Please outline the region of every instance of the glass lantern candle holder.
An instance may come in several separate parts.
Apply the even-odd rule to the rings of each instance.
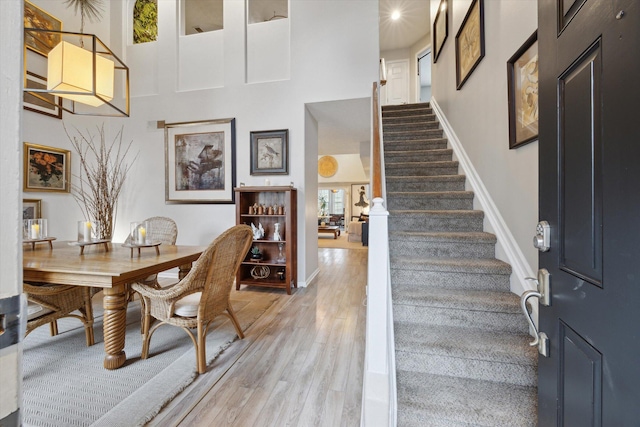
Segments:
[[[143,221],[141,222],[132,222],[130,230],[131,244],[138,245],[146,245],[151,244],[151,226],[149,221]]]
[[[47,238],[48,235],[47,230],[47,219],[29,219],[24,221],[23,236],[25,240],[41,240]]]
[[[98,222],[94,221],[89,221],[83,220],[77,222],[77,242],[91,242],[99,239],[100,235],[100,227]]]

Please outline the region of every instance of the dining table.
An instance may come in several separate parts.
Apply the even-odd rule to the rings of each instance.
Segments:
[[[82,246],[82,254],[77,242],[66,242],[56,241],[51,247],[48,245],[24,246],[23,255],[23,278],[26,283],[47,283],[96,287],[102,288],[104,292],[103,305],[104,310],[103,325],[104,348],[105,352],[104,365],[105,369],[117,369],[126,362],[125,346],[126,316],[130,284],[142,280],[151,275],[175,268],[179,268],[179,278],[185,277],[193,264],[207,247],[201,246],[171,245],[162,245],[158,248],[144,248],[139,254],[133,255],[130,248],[118,243]]]

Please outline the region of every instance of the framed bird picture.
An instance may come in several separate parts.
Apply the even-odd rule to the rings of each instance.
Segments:
[[[251,156],[250,175],[275,175],[277,174],[288,175],[288,129],[286,130],[258,131],[253,131],[250,133],[251,139]]]
[[[165,124],[165,181],[166,195],[165,199],[167,203],[234,203],[235,171],[235,119],[221,119],[204,121]]]

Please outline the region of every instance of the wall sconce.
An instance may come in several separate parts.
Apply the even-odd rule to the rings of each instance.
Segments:
[[[24,61],[24,91],[49,104],[57,106],[61,97],[63,109],[71,114],[116,117],[129,117],[130,111],[129,86],[129,69],[96,35],[32,28],[24,28],[25,40],[30,40],[30,45],[25,44]],[[27,80],[27,70],[41,76],[47,81],[47,85],[34,86]]]

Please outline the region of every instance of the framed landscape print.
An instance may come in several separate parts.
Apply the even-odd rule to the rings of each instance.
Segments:
[[[42,218],[41,205],[41,199],[23,199],[23,220],[30,219],[37,219]]]
[[[484,13],[483,0],[473,0],[457,34],[455,39],[456,61],[456,76],[457,90],[461,89],[463,85],[484,56],[485,52],[484,29]]]
[[[251,144],[250,175],[257,175],[288,174],[288,130],[274,130],[270,131],[255,131],[250,133]]]
[[[537,31],[532,34],[511,58],[507,61],[508,85],[509,129],[509,148],[516,148],[538,138],[538,50]]]
[[[441,0],[438,9],[434,22],[433,27],[434,52],[433,56],[435,64],[446,40],[448,35],[448,7],[447,0]]]
[[[62,21],[56,18],[27,0],[24,0],[24,28],[32,28],[58,31],[62,31]],[[26,47],[31,50],[45,56],[58,44],[61,42],[61,34],[47,33],[25,32],[24,41]]]
[[[165,124],[165,199],[167,203],[215,203],[230,204],[234,203],[235,171],[235,118],[204,121]]]
[[[23,92],[23,107],[24,109],[60,119],[62,118],[62,98],[49,93],[38,93],[38,97],[33,94],[28,92]],[[40,76],[27,70],[26,83],[26,88],[41,89],[46,89],[47,87],[46,78]],[[38,98],[39,96],[45,99]]]
[[[24,143],[24,191],[43,192],[70,192],[70,151],[62,149],[29,143]]]

